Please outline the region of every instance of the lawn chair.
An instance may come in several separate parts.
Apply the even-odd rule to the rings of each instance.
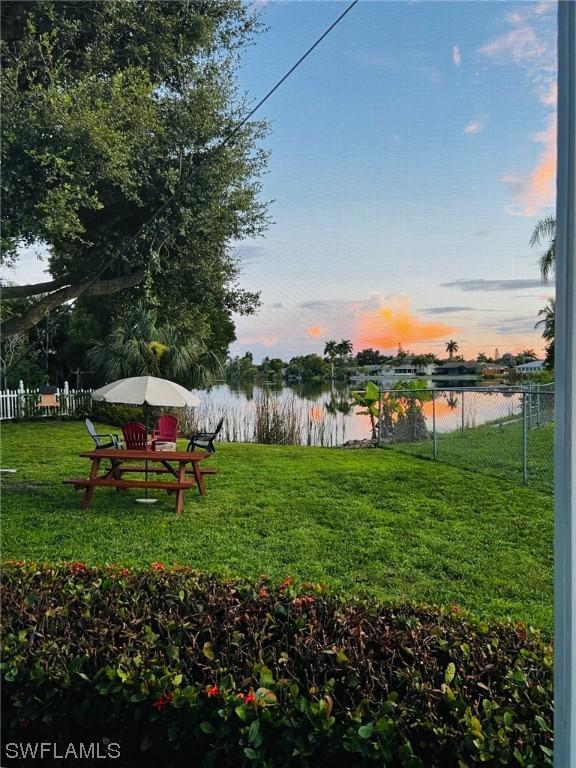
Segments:
[[[178,419],[171,415],[161,415],[158,421],[158,426],[152,436],[159,441],[163,442],[176,443],[178,436],[179,426]]]
[[[215,431],[210,433],[206,432],[202,433],[198,433],[191,436],[187,449],[189,451],[193,451],[195,447],[203,449],[211,453],[215,452],[214,441],[222,429],[224,419],[221,418],[216,427]]]
[[[155,439],[149,440],[147,430],[143,424],[135,422],[131,422],[122,426],[122,430],[126,449],[133,450],[140,450],[145,451],[149,449],[154,451],[155,447]]]
[[[87,418],[85,421],[87,431],[94,441],[97,449],[113,448],[117,449],[121,448],[120,439],[117,434],[98,434],[91,420]],[[105,438],[108,438],[107,442],[103,442]]]

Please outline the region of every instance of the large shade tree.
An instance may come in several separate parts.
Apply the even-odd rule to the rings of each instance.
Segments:
[[[45,248],[50,279],[35,285],[6,287],[3,299],[29,298],[24,312],[5,313],[4,337],[26,332],[55,308],[80,297],[99,296],[110,303],[110,314],[144,294],[157,305],[159,315],[172,320],[186,314],[213,325],[213,333],[228,342],[233,338],[232,312],[254,312],[259,298],[238,288],[238,268],[230,244],[244,237],[258,235],[266,224],[265,206],[258,200],[258,177],[267,158],[257,145],[265,129],[261,123],[247,121],[224,147],[220,146],[247,109],[236,90],[235,73],[239,54],[257,28],[257,19],[241,0],[212,2],[139,0],[70,2],[38,1],[3,3],[2,82],[3,108],[2,248],[5,262],[15,264],[24,245]]]

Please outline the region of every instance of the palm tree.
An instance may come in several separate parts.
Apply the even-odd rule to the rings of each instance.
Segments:
[[[342,339],[336,346],[336,351],[338,355],[345,357],[351,354],[353,350],[353,345],[350,340]]]
[[[538,313],[541,318],[535,325],[535,327],[543,326],[543,330],[542,334],[543,338],[549,342],[546,347],[546,367],[551,370],[554,368],[555,327],[555,299],[552,298],[548,300],[547,306],[542,309]]]
[[[215,374],[221,371],[222,363],[219,356],[209,350],[202,338],[192,336],[182,327],[168,324],[158,325],[156,312],[139,303],[131,312],[120,317],[110,334],[104,340],[95,340],[87,355],[92,366],[108,380],[145,375],[161,376],[174,379],[187,386],[204,387],[211,383]]]
[[[521,354],[524,359],[525,362],[529,362],[533,361],[537,359],[537,355],[534,350],[535,349],[526,349],[528,350],[524,350]]]
[[[478,353],[476,360],[478,362],[488,363],[490,362],[488,357],[486,353],[480,352],[482,353]]]
[[[338,344],[335,340],[329,340],[325,342],[324,351],[325,356],[332,360],[336,357]]]
[[[554,216],[548,216],[538,222],[532,234],[530,242],[531,246],[540,245],[546,238],[548,241],[546,250],[540,258],[540,264],[542,279],[546,282],[555,269],[556,253],[556,221]],[[541,318],[534,327],[544,325],[543,338],[549,342],[546,348],[546,364],[549,369],[553,369],[554,365],[555,312],[555,299],[549,299],[547,306],[538,313]]]
[[[555,339],[555,299],[551,297],[545,307],[538,312],[538,315],[542,317],[535,325],[535,327],[544,326],[542,334],[543,338],[549,341]]]
[[[535,227],[530,240],[530,245],[533,247],[540,245],[544,240],[548,240],[546,250],[542,255],[540,259],[540,266],[542,278],[545,282],[549,279],[550,274],[554,272],[556,253],[556,221],[554,216],[548,216],[538,222]]]
[[[329,340],[325,342],[324,351],[324,355],[329,359],[331,367],[331,380],[334,381],[334,360],[338,353],[338,343],[334,340]]]
[[[458,351],[459,347],[459,345],[456,341],[452,340],[450,340],[446,345],[446,351],[448,352],[450,360],[451,359],[453,359],[454,353]]]

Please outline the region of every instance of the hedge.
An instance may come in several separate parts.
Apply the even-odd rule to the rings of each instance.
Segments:
[[[294,766],[441,768],[476,766],[546,766],[552,764],[552,650],[536,633],[519,625],[483,625],[463,616],[455,605],[451,610],[412,606],[372,605],[330,597],[321,585],[270,584],[264,576],[257,585],[219,579],[155,562],[144,572],[113,566],[95,569],[78,562],[51,567],[13,562],[4,565],[2,587],[3,684],[4,742],[115,743],[121,754],[112,763],[119,766],[283,767]]]

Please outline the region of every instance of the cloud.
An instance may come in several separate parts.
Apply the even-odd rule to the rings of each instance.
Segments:
[[[558,96],[557,81],[555,80],[546,85],[539,89],[539,96],[540,100],[543,104],[547,106],[556,107],[557,103]]]
[[[469,122],[464,129],[464,134],[477,134],[484,130],[485,125],[483,121],[476,119]]]
[[[254,262],[260,260],[265,253],[265,248],[258,246],[245,245],[238,248],[236,254],[242,263],[249,262]]]
[[[501,321],[499,324],[494,324],[491,326],[497,334],[518,334],[533,333],[535,329],[535,325],[537,318],[531,316],[527,317],[512,318]]]
[[[317,338],[321,335],[323,330],[320,326],[316,325],[315,325],[308,327],[306,332],[307,332],[308,337],[313,338]]]
[[[515,279],[496,279],[492,280],[482,279],[474,279],[470,280],[464,279],[457,280],[441,284],[442,287],[446,287],[457,288],[465,292],[483,291],[520,290],[528,288],[541,287],[542,283],[540,279],[526,279],[519,278]]]
[[[521,20],[519,15],[508,14],[508,22],[521,25],[515,29],[503,34],[479,49],[481,54],[494,59],[499,63],[504,64],[511,60],[524,66],[536,64],[542,60],[547,51],[547,47],[538,37],[534,29]]]
[[[358,330],[355,341],[355,347],[375,347],[379,349],[394,349],[400,342],[403,346],[410,344],[429,341],[450,335],[456,330],[454,327],[441,322],[423,320],[410,310],[410,300],[406,297],[392,297],[388,302],[376,309],[359,314],[358,319]]]
[[[282,309],[284,308],[284,304],[281,302],[276,302],[269,305],[269,306],[274,309]]]
[[[501,178],[508,186],[517,201],[518,205],[509,209],[510,214],[522,216],[534,216],[541,208],[554,205],[556,190],[556,137],[557,129],[555,116],[550,116],[547,121],[547,127],[542,131],[533,135],[532,140],[541,143],[543,147],[536,166],[530,173],[522,175],[506,175]]]
[[[324,311],[329,309],[333,306],[333,302],[320,300],[312,300],[308,301],[302,302],[298,305],[302,309],[316,311]]]
[[[452,59],[455,66],[459,67],[461,64],[462,59],[460,50],[459,45],[454,45],[452,51]]]
[[[497,310],[490,309],[486,310],[484,309],[480,309],[468,306],[441,306],[439,307],[435,307],[427,308],[420,310],[422,313],[429,314],[446,314],[464,312],[483,312],[487,311],[491,312]]]
[[[536,4],[530,3],[506,15],[505,20],[513,28],[500,35],[482,47],[480,53],[501,65],[514,64],[526,70],[539,101],[553,112],[546,117],[545,127],[542,131],[532,136],[531,140],[541,143],[543,147],[533,170],[518,174],[506,174],[501,177],[516,199],[516,205],[508,208],[508,214],[519,216],[533,216],[554,203],[556,167],[556,118],[555,111],[557,100],[556,75],[557,61],[553,20],[543,17],[555,8],[556,3],[544,2]]]
[[[276,345],[278,341],[278,336],[268,335],[254,335],[250,336],[243,336],[238,338],[238,342],[242,344],[260,344],[266,347],[272,347]]]

